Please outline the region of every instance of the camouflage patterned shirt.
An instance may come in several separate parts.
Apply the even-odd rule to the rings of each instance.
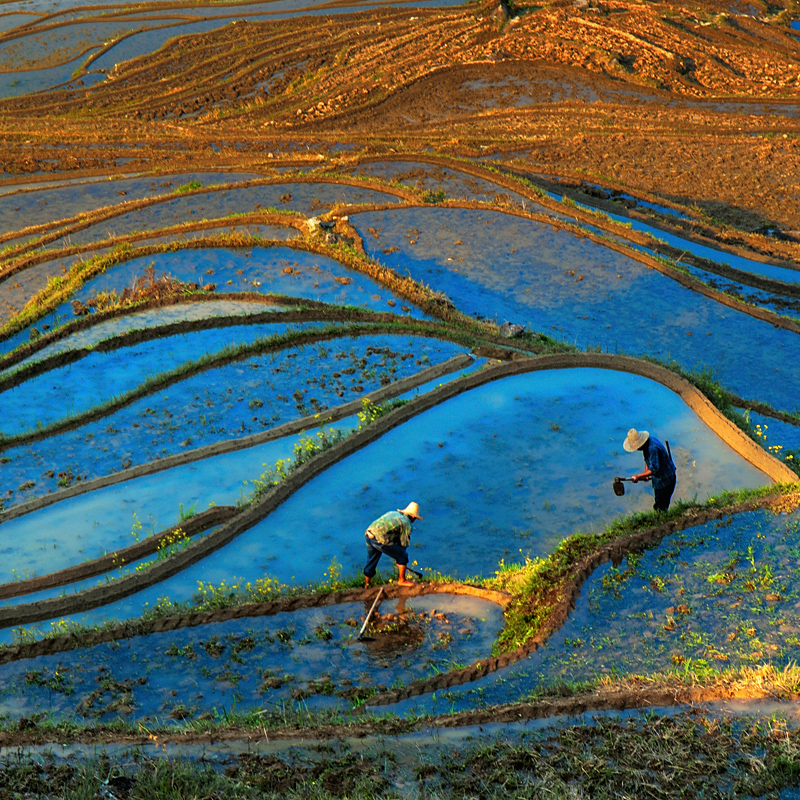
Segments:
[[[366,532],[374,534],[376,542],[386,545],[391,544],[407,547],[409,545],[412,528],[412,522],[406,515],[398,511],[390,511],[383,515],[369,526]]]

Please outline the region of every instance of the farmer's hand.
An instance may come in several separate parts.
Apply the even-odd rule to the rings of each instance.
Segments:
[[[635,475],[633,476],[631,476],[630,480],[634,483],[638,483],[639,479],[639,477]]]

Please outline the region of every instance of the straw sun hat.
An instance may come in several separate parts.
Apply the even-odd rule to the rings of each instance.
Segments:
[[[637,450],[645,444],[649,438],[649,431],[638,431],[633,428],[628,431],[627,436],[623,443],[623,448],[629,452],[633,452]]]
[[[419,514],[419,507],[417,503],[412,501],[407,506],[405,509],[398,509],[399,512],[404,514],[410,517],[421,520],[423,519]]]

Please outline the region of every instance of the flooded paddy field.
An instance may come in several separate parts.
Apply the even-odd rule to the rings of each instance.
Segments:
[[[759,397],[781,408],[785,397],[791,397],[798,374],[789,355],[798,349],[798,334],[754,318],[742,310],[730,308],[681,285],[652,268],[588,238],[544,224],[496,212],[459,209],[438,209],[426,215],[423,209],[404,209],[355,215],[354,223],[363,232],[367,251],[393,265],[402,263],[412,276],[447,294],[466,312],[501,323],[508,320],[563,339],[582,348],[599,347],[607,351],[653,356],[666,361],[674,359],[690,369],[703,365],[730,388],[747,397]]]
[[[423,508],[428,526],[419,525],[410,548],[415,563],[429,575],[445,574],[464,579],[485,572],[487,564],[541,557],[572,531],[599,529],[622,511],[649,509],[653,499],[647,490],[620,499],[611,490],[608,474],[639,468],[618,446],[626,431],[612,420],[637,403],[670,420],[675,458],[682,471],[677,496],[711,495],[730,485],[764,485],[766,477],[718,440],[676,396],[659,385],[635,376],[620,376],[604,370],[542,371],[505,380],[465,393],[405,423],[300,488],[275,511],[207,558],[159,584],[158,592],[179,601],[191,599],[198,585],[253,584],[266,575],[284,585],[309,585],[334,566],[344,574],[358,573],[365,557],[357,543],[371,520],[371,510],[383,495],[415,495]],[[5,521],[4,528],[18,545],[6,547],[9,581],[24,568],[31,575],[42,575],[103,554],[108,547],[121,548],[139,536],[143,526],[153,534],[180,521],[185,511],[238,502],[249,494],[258,476],[297,447],[293,438],[194,462],[73,497]],[[590,454],[610,448],[617,462],[563,466],[576,448]],[[337,530],[325,529],[325,520],[335,516],[342,503],[360,523]],[[607,424],[600,426],[584,417],[587,407],[603,408]],[[451,542],[468,538],[481,546],[454,552]],[[128,615],[144,605],[138,595],[125,605]],[[295,556],[298,538],[305,542],[302,561]],[[72,530],[69,542],[51,531]],[[71,483],[86,477],[70,468]],[[517,436],[524,419],[528,437]],[[463,494],[470,502],[460,505],[455,498]],[[20,499],[36,494],[31,486]],[[416,444],[409,452],[402,442]]]
[[[787,7],[753,4],[743,15],[721,5],[605,8],[595,2],[515,7],[486,3],[286,3],[281,0],[225,7],[9,4],[0,18],[0,301],[0,748],[74,745],[75,731],[110,745],[119,731],[146,749],[176,734],[191,748],[206,735],[214,775],[252,789],[317,796],[499,796],[497,792],[578,791],[595,757],[607,767],[592,785],[616,796],[650,797],[653,782],[676,794],[714,773],[723,794],[788,797],[797,785],[795,730],[769,715],[798,692],[797,493],[798,208],[796,75],[800,52]],[[414,584],[406,587],[388,555],[364,587],[364,531],[379,515],[419,502],[408,553]],[[615,492],[612,480],[642,472],[643,457],[621,447],[632,426],[669,443],[678,476],[670,512],[655,512],[648,481]],[[675,747],[693,780],[673,782],[669,757],[652,757],[648,773],[608,749],[612,737],[639,754],[656,741]],[[323,741],[311,760],[273,747],[275,735]],[[725,698],[755,704],[750,728],[713,704]],[[441,765],[413,755],[425,738],[438,739]],[[106,788],[126,800],[149,767],[133,778]],[[401,759],[355,756],[388,743]],[[713,770],[694,747],[717,747]],[[208,783],[196,796],[233,797]],[[518,722],[536,716],[551,720],[546,729]]]
[[[780,515],[762,511],[732,517],[686,531],[639,558],[630,556],[624,563],[604,570],[585,587],[586,606],[577,610],[563,639],[552,641],[545,662],[559,650],[564,663],[560,677],[570,679],[585,670],[645,673],[660,671],[691,663],[724,663],[732,667],[768,663],[780,669],[797,660],[800,644],[796,613],[797,550],[800,514]],[[543,669],[554,676],[552,662]]]
[[[85,181],[40,187],[34,184],[29,184],[16,188],[13,184],[6,188],[14,190],[0,196],[0,233],[7,234],[25,228],[54,222],[100,209],[109,209],[132,200],[149,199],[167,195],[191,183],[200,187],[226,184],[259,178],[260,174],[228,171],[194,172],[182,175],[136,176],[129,177],[119,176],[100,181]]]
[[[35,437],[3,449],[3,491],[5,507],[82,480],[90,479],[192,449],[269,430],[298,417],[319,414],[444,361],[465,349],[461,346],[422,337],[381,336],[365,331],[349,336],[331,334],[329,326],[308,324],[304,326],[266,325],[230,327],[167,339],[103,354],[105,363],[94,366],[85,359],[55,373],[50,372],[18,387],[27,391],[14,405],[29,414],[28,430],[33,433],[50,423],[63,423],[45,438]],[[158,381],[156,366],[137,375],[137,363],[155,356],[167,379],[170,366],[201,358],[207,359],[204,368],[182,377],[179,372],[169,379],[169,388],[146,390],[144,380]],[[72,380],[76,388],[69,396],[73,406],[65,408],[51,387],[68,385]],[[230,364],[224,349],[234,342],[241,345],[253,344],[251,356],[245,351]],[[280,334],[301,332],[310,337],[308,344],[280,340]],[[108,409],[97,419],[87,413],[105,398]],[[77,405],[85,388],[90,392],[83,407]],[[322,341],[314,342],[314,331],[327,332]],[[128,391],[131,400],[123,403],[115,398]],[[109,394],[101,395],[97,388],[102,385]],[[8,427],[5,435],[21,431]]]
[[[630,555],[619,564],[601,566],[587,579],[570,620],[530,657],[463,690],[441,697],[423,697],[405,701],[395,710],[438,713],[454,702],[459,709],[521,701],[542,693],[600,678],[623,682],[628,676],[684,673],[711,674],[748,667],[790,668],[798,659],[798,639],[796,581],[799,514],[759,511],[733,515],[674,534],[654,549]]]
[[[195,603],[207,592],[237,595],[264,581],[293,590],[326,577],[359,575],[364,557],[357,541],[386,498],[414,497],[425,511],[411,543],[411,561],[429,580],[445,574],[462,581],[488,578],[507,563],[541,560],[569,535],[598,531],[622,514],[647,512],[653,501],[648,486],[615,497],[609,476],[637,471],[641,460],[620,450],[631,419],[670,440],[678,471],[677,500],[698,501],[735,488],[766,486],[770,478],[719,439],[675,393],[638,375],[594,369],[536,371],[473,389],[412,418],[323,472],[230,542],[171,575],[73,614],[72,600],[146,572],[160,561],[144,555],[102,574],[49,589],[28,591],[6,601],[22,621],[39,605],[57,602],[60,616],[33,625],[25,635],[6,627],[3,640],[137,616],[164,603]],[[305,299],[373,311],[400,310],[407,322],[431,317],[373,279],[344,268],[335,258],[275,245],[268,247],[190,249],[125,260],[77,288],[57,307],[6,341],[6,354],[31,340],[31,328],[44,332],[94,313],[98,298],[117,296],[147,273],[185,284],[213,282],[217,300],[122,315],[57,339],[6,370],[4,433],[23,436],[3,449],[3,504],[9,511],[73,487],[201,448],[245,439],[367,394],[472,348],[411,334],[339,334],[315,343],[330,323],[278,321]],[[557,339],[577,322],[592,346],[633,335],[639,326],[624,327],[614,297],[624,286],[619,310],[648,295],[690,307],[674,314],[688,326],[716,325],[712,340],[733,329],[724,317],[737,312],[694,294],[617,251],[558,227],[566,218],[554,213],[552,226],[487,209],[420,207],[352,215],[370,257],[429,287],[484,325],[510,320]],[[241,504],[275,464],[287,463],[310,436],[303,433],[196,461],[82,493],[5,520],[7,583],[68,569],[158,533],[209,507]],[[302,678],[284,670],[291,656],[283,643],[266,667],[268,632],[258,637],[261,667],[246,673],[200,665],[192,681],[195,703],[175,702],[155,660],[144,683],[128,675],[106,681],[109,691],[58,655],[33,681],[24,661],[15,664],[7,695],[18,716],[44,713],[44,691],[52,698],[54,675],[81,674],[82,691],[70,686],[46,714],[76,714],[99,723],[110,717],[187,719],[232,702],[244,709],[299,703],[339,708],[352,691],[352,672],[334,674],[330,653],[303,657]],[[408,712],[520,700],[556,668],[547,662],[536,672],[537,654],[458,691],[395,704]],[[479,646],[444,660],[379,660],[382,680],[362,674],[364,692],[421,681],[490,655],[498,623]],[[650,352],[676,357],[673,321],[656,331],[670,339]],[[143,657],[118,644],[112,649],[142,677]],[[249,202],[260,187],[224,190],[225,203]],[[183,548],[214,537],[220,526],[180,540]],[[344,506],[354,526],[325,527]],[[264,295],[268,305],[232,299],[243,290]],[[191,656],[199,646],[188,640],[167,648]],[[175,323],[204,325],[188,333],[165,333]],[[307,184],[278,184],[269,189],[283,195]],[[478,193],[488,187],[465,175],[463,186]],[[128,345],[123,336],[146,331],[146,340]],[[771,397],[760,382],[751,387],[751,396]],[[144,387],[167,377],[170,386],[152,391]],[[224,363],[232,347],[243,351],[235,361]],[[166,223],[161,216],[151,224],[155,236]],[[344,637],[353,636],[352,626],[337,623]],[[298,639],[319,644],[313,630]],[[769,327],[778,338],[797,334]],[[93,650],[76,651],[94,664]],[[297,541],[304,541],[303,559],[297,559]],[[454,170],[436,179],[457,180]],[[277,347],[256,353],[273,339]],[[610,321],[598,328],[597,313]],[[454,540],[471,544],[454,551]]]
[[[21,576],[43,575],[63,569],[131,545],[142,535],[153,535],[181,521],[181,511],[202,510],[212,505],[234,504],[248,492],[245,482],[262,474],[267,464],[291,457],[297,437],[287,437],[252,448],[223,455],[104,488],[70,497],[37,511],[4,521],[9,537],[5,544],[7,555],[20,566],[12,566],[10,560],[4,576],[5,582],[15,580],[15,573]],[[24,543],[11,537],[15,529],[29,536]]]
[[[41,333],[92,312],[97,303],[107,299],[111,306],[127,288],[134,286],[137,281],[156,282],[166,276],[170,279],[205,287],[207,292],[219,290],[217,294],[247,292],[284,295],[300,300],[304,299],[340,305],[356,306],[383,311],[396,311],[418,317],[423,315],[370,277],[353,273],[332,258],[284,246],[264,247],[257,244],[248,248],[195,248],[126,260],[89,279],[51,312],[37,318],[34,325],[6,338],[0,349],[7,353],[37,337]]]
[[[391,203],[399,200],[392,194],[341,184],[285,183],[255,186],[248,189],[220,190],[172,199],[103,221],[84,230],[70,233],[63,241],[56,241],[53,246],[64,245],[67,241],[72,245],[81,245],[129,233],[133,231],[152,230],[197,220],[220,218],[253,210],[276,208],[288,212],[294,211],[310,216],[328,211],[335,205]]]
[[[0,693],[0,714],[29,717],[43,711],[56,718],[103,721],[121,716],[130,720],[185,719],[238,707],[279,707],[299,700],[311,708],[334,704],[351,704],[390,683],[402,683],[424,675],[447,670],[452,662],[473,661],[489,649],[503,617],[499,606],[474,598],[439,594],[382,603],[364,641],[357,638],[371,603],[349,603],[188,628],[179,631],[132,638],[99,647],[14,663],[2,667],[4,692]]]
[[[335,557],[349,574],[362,567],[363,548],[352,545],[372,520],[373,510],[383,496],[416,497],[426,520],[416,525],[409,552],[422,567],[461,578],[487,573],[486,565],[545,555],[569,532],[598,529],[620,513],[651,508],[652,497],[647,489],[621,498],[614,495],[608,477],[638,469],[639,461],[620,450],[626,431],[615,419],[625,419],[639,403],[658,419],[670,419],[675,457],[682,466],[678,496],[710,496],[727,483],[758,484],[764,479],[736,455],[719,446],[682,402],[663,388],[633,376],[621,377],[598,369],[535,373],[471,391],[415,418],[305,486],[275,512],[237,541],[224,564],[197,565],[196,578],[219,584],[227,572],[245,576],[254,553],[264,551],[264,538],[269,535],[272,573],[283,582],[293,575],[300,582],[308,581]],[[313,533],[343,503],[361,524],[315,538]],[[296,564],[292,554],[298,536],[309,543],[305,563]],[[453,541],[472,541],[472,545],[454,550]],[[577,462],[570,456],[578,451],[592,455]]]

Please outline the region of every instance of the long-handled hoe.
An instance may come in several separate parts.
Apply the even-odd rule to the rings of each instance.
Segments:
[[[364,635],[366,629],[377,606],[380,601],[384,590],[382,585],[368,613],[356,639],[359,641],[374,641],[374,637]],[[412,573],[420,579],[424,578],[423,573],[407,566],[406,567],[406,571]]]
[[[374,637],[363,635],[377,606],[380,601],[384,590],[384,586],[381,586],[361,628],[357,637],[357,641],[374,641]]]

